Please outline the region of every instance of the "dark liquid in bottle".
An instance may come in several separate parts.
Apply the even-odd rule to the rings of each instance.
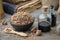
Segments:
[[[52,27],[56,26],[56,15],[52,15],[54,14],[50,15],[52,16],[52,20],[51,25]]]
[[[43,21],[39,23],[38,24],[38,29],[41,30],[43,31],[41,32],[49,32],[51,29],[50,23],[46,22],[47,21]]]

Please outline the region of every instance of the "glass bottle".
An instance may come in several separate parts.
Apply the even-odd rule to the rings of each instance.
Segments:
[[[54,6],[52,4],[50,7],[50,11],[52,19],[51,24],[52,27],[56,26],[56,14],[54,10]]]
[[[38,29],[41,30],[43,31],[41,32],[46,32],[50,31],[51,27],[50,29],[50,23],[51,22],[47,21],[47,17],[48,11],[47,13],[47,8],[42,8],[41,11],[42,11],[39,16],[38,21]]]

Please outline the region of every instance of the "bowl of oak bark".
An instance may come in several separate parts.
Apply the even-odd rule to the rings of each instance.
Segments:
[[[21,12],[14,14],[11,18],[10,23],[12,26],[16,31],[25,31],[29,30],[32,26],[34,22],[34,17],[33,16],[29,14],[25,14],[24,13],[22,14],[18,14]],[[26,12],[25,11],[25,13],[26,13]],[[16,17],[16,15],[17,15],[17,16]]]

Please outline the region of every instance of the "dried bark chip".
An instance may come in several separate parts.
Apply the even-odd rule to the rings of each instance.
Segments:
[[[38,28],[34,27],[30,30],[35,33],[36,33],[37,29]]]
[[[12,23],[23,25],[28,24],[32,22],[33,22],[33,16],[30,14],[26,12],[19,12],[15,13],[12,17],[11,15],[11,22],[14,22]]]
[[[2,20],[1,24],[2,22],[2,25],[7,25],[7,21],[6,20]]]
[[[40,36],[41,34],[41,30],[37,30],[36,35],[36,36]]]

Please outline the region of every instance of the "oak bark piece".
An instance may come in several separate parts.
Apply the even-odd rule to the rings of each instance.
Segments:
[[[12,15],[10,19],[11,19],[11,23],[18,25],[26,25],[31,23],[32,21],[33,23],[34,17],[32,15],[26,12],[25,12],[21,11],[23,12],[18,12],[13,15]]]
[[[35,5],[41,2],[39,1],[41,0],[32,0],[31,2],[18,8],[19,10],[23,9],[34,6]]]
[[[34,33],[36,33],[37,29],[38,28],[34,27],[30,30]]]
[[[4,17],[4,13],[2,4],[2,0],[0,0],[0,18],[3,18]]]
[[[36,35],[37,36],[41,36],[42,32],[41,30],[37,30]]]
[[[29,11],[28,10],[32,11],[30,10],[35,9],[41,7],[40,4],[41,6],[41,1],[39,0],[33,0],[27,4],[22,6],[18,8],[17,12],[22,11],[20,10],[24,10],[27,11],[25,10]]]
[[[17,12],[21,11],[28,12],[33,12],[33,11],[42,7],[42,5],[40,3],[34,6],[23,9],[17,11]]]
[[[2,25],[7,25],[7,21],[6,20],[2,20],[1,24],[2,22]]]
[[[43,7],[46,6],[52,5],[51,4],[55,6],[55,9],[57,9],[59,4],[59,0],[42,0],[42,3]]]

